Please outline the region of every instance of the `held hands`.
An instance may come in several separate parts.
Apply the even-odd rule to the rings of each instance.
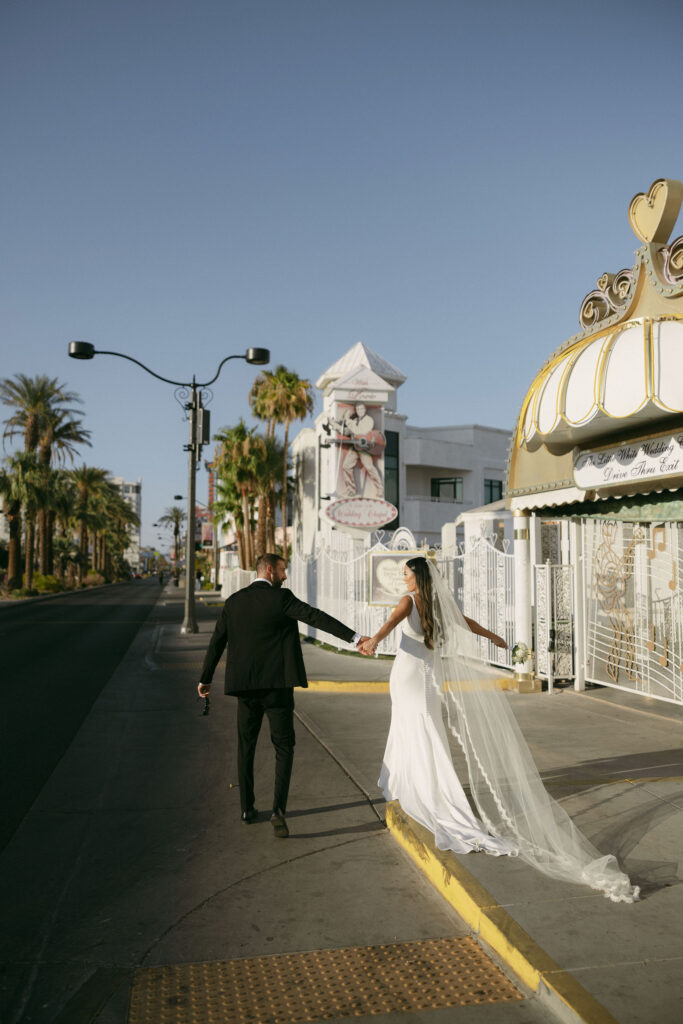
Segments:
[[[368,649],[368,645],[372,642],[370,637],[366,636],[361,636],[357,644],[356,645],[356,649],[362,654],[366,656],[374,652]]]
[[[207,698],[210,694],[210,684],[204,684],[200,682],[197,688],[198,694],[200,698]]]
[[[357,644],[357,648],[362,655],[369,656],[374,655],[377,645],[377,644],[371,637],[363,636]]]

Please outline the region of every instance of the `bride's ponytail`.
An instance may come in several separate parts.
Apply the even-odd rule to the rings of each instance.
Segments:
[[[419,603],[418,610],[424,633],[424,642],[427,649],[434,650],[434,624],[433,603],[432,582],[426,558],[419,556],[406,561],[407,567],[415,574]]]

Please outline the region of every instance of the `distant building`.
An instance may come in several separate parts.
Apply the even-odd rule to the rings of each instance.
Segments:
[[[125,558],[133,569],[137,569],[140,565],[141,557],[141,478],[136,482],[127,481],[120,477],[110,477],[109,481],[117,489],[124,500],[136,514],[139,521],[138,525],[131,525],[128,529],[130,540],[129,546],[124,553]]]
[[[390,531],[405,525],[420,542],[441,543],[441,528],[465,510],[500,500],[503,496],[506,462],[511,432],[481,425],[413,427],[397,409],[397,391],[407,379],[403,373],[360,341],[319,377],[316,386],[323,394],[323,409],[313,428],[305,428],[294,438],[292,449],[296,479],[293,546],[301,555],[312,552],[318,534],[334,528],[356,533],[379,528]]]

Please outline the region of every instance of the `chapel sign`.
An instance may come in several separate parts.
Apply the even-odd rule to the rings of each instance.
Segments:
[[[338,500],[334,502],[325,509],[325,515],[336,525],[353,529],[370,530],[379,528],[394,520],[398,514],[395,506],[383,499],[352,497]]]
[[[574,480],[577,486],[584,490],[610,487],[664,477],[683,475],[683,432],[654,438],[649,440],[624,444],[592,451],[581,451],[576,458],[574,466]]]

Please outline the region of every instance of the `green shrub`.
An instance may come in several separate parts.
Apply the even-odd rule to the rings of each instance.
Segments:
[[[91,570],[87,573],[84,581],[84,585],[89,587],[103,585],[106,581],[104,577],[98,573]]]
[[[55,576],[51,575],[34,574],[33,581],[34,588],[41,593],[52,593],[60,591],[64,589],[63,584]]]
[[[22,587],[22,588],[13,590],[11,594],[12,597],[17,598],[37,596],[38,594],[38,590],[32,588]]]

